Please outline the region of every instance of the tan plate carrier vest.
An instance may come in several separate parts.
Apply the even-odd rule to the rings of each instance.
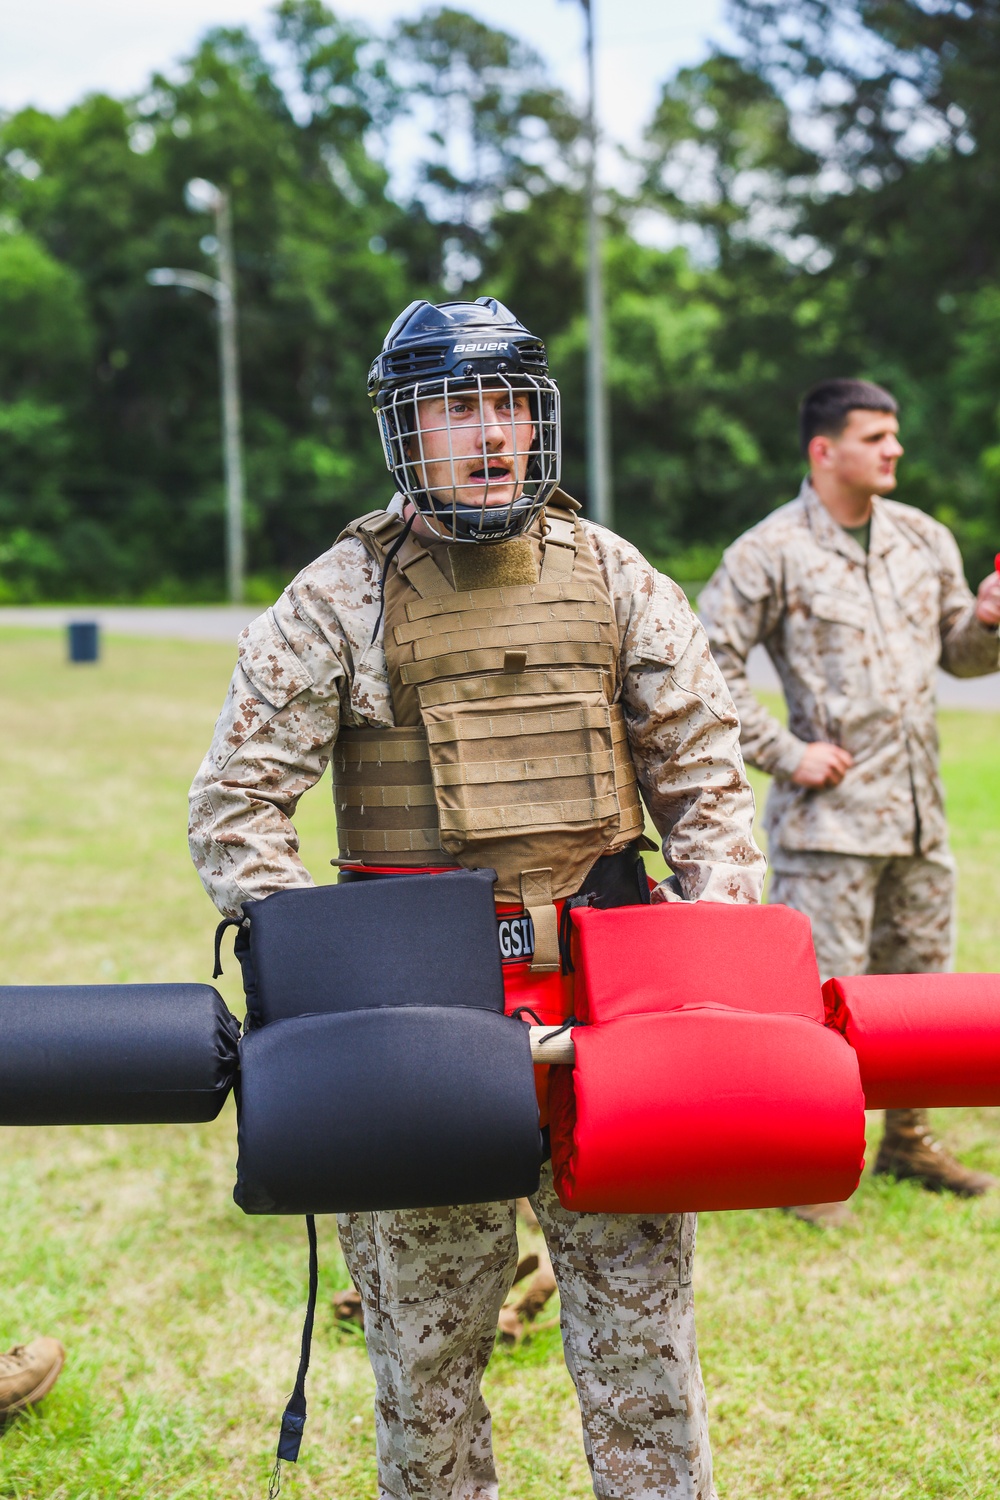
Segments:
[[[535,927],[535,972],[559,967],[554,900],[576,892],[598,856],[620,849],[643,833],[644,820],[617,690],[620,643],[612,600],[584,532],[573,515],[578,503],[558,492],[526,536],[488,547],[424,545],[409,533],[391,562],[384,579],[384,645],[396,728],[342,728],[334,749],[333,768],[341,862],[392,866],[463,865],[497,869],[497,902],[519,903],[529,912]],[[362,517],[343,533],[358,537],[384,570],[386,554],[405,528],[399,516],[382,510]]]

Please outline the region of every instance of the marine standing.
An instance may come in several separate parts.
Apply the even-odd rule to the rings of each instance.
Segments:
[[[822,976],[947,971],[954,952],[955,868],[948,844],[936,727],[935,681],[938,666],[961,678],[993,672],[1000,666],[1000,575],[990,574],[974,598],[966,583],[958,547],[949,529],[922,511],[892,500],[901,453],[896,400],[870,382],[838,378],[813,387],[800,404],[800,437],[809,472],[797,496],[733,542],[699,600],[701,618],[741,716],[744,758],[773,777],[766,810],[772,899],[809,915]],[[933,1136],[924,1110],[890,1110],[874,1170],[971,1197],[986,1191],[993,1179],[962,1166]],[[780,676],[788,711],[787,729],[755,698],[746,678],[747,655],[762,643]],[[806,1205],[795,1211],[820,1225],[843,1221],[842,1205]]]
[[[222,913],[239,917],[244,901],[313,882],[299,858],[293,818],[297,802],[332,760],[342,878],[366,879],[467,865],[498,869],[497,897],[520,950],[505,967],[509,1010],[530,996],[546,1020],[562,1018],[568,992],[559,962],[559,921],[566,896],[615,888],[617,901],[650,899],[638,857],[645,800],[672,872],[652,899],[758,902],[765,864],[752,838],[753,802],[740,755],[738,716],[701,628],[681,591],[619,537],[578,517],[576,503],[559,490],[559,395],[542,345],[494,298],[475,302],[413,303],[396,320],[372,369],[369,387],[396,493],[384,510],[361,518],[243,633],[233,685],[191,796],[191,848],[203,882]],[[363,1301],[367,1347],[375,1375],[379,1492],[383,1500],[489,1500],[497,1495],[490,1418],[479,1388],[517,1261],[514,1203],[339,1216],[343,1252]],[[715,1494],[693,1314],[694,1215],[624,1216],[563,1211],[546,1167],[533,1205],[548,1242],[561,1296],[564,1350],[578,1396],[596,1495],[622,1500],[710,1500]]]

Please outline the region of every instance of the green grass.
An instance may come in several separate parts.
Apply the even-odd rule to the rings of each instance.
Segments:
[[[68,1345],[68,1365],[54,1393],[39,1411],[12,1425],[0,1443],[0,1496],[36,1500],[233,1500],[265,1494],[278,1421],[296,1366],[306,1261],[301,1222],[243,1216],[231,1202],[236,1123],[230,1106],[213,1126],[6,1130],[0,1187],[0,1343],[51,1331]],[[1000,1494],[1000,1339],[995,1318],[1000,1279],[1000,1194],[971,1205],[869,1180],[859,1190],[855,1225],[825,1237],[778,1213],[704,1214],[697,1271],[700,1344],[709,1394],[719,1490],[723,1499],[951,1500]],[[185,790],[209,738],[234,654],[220,647],[110,640],[98,667],[66,666],[57,634],[0,631],[4,840],[0,852],[3,982],[209,979],[214,913],[186,859]],[[563,1365],[554,1307],[524,1345],[498,1350],[486,1380],[505,1494],[513,1500],[580,1500],[590,1493],[573,1393]],[[281,1495],[367,1500],[375,1494],[370,1375],[359,1332],[334,1324],[328,1294],[348,1282],[329,1221],[321,1221],[321,1293],[302,1463],[286,1471]],[[943,714],[945,770],[961,878],[960,968],[998,968],[994,842],[1000,834],[999,715]],[[994,1111],[940,1111],[939,1122],[970,1163],[1000,1172],[1000,1131]],[[335,843],[328,789],[304,799],[299,823],[306,862],[324,879]],[[232,960],[219,987],[237,1011],[240,993]]]

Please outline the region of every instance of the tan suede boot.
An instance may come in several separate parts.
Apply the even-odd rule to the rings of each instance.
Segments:
[[[41,1337],[26,1345],[16,1345],[6,1353],[0,1355],[0,1421],[39,1401],[51,1390],[63,1366],[65,1355],[62,1345],[56,1339]]]
[[[900,1180],[913,1178],[930,1191],[948,1191],[964,1197],[980,1196],[996,1184],[996,1179],[988,1174],[966,1168],[934,1137],[925,1110],[886,1110],[885,1132],[873,1170],[876,1175],[890,1175]]]
[[[543,1246],[540,1256],[532,1253],[523,1257],[518,1266],[515,1278],[515,1284],[530,1275],[527,1287],[515,1301],[501,1308],[498,1320],[498,1335],[503,1343],[517,1343],[525,1332],[529,1322],[534,1321],[556,1289],[556,1282],[547,1248]]]
[[[792,1206],[788,1207],[784,1211],[801,1220],[818,1228],[839,1228],[853,1221],[854,1215],[847,1203],[842,1202]]]

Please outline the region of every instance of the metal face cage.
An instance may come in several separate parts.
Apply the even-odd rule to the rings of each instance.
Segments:
[[[527,530],[559,482],[561,459],[560,404],[558,388],[552,378],[519,372],[511,377],[498,373],[416,382],[387,394],[376,410],[387,465],[401,494],[413,502],[434,534],[447,542],[500,542]]]

